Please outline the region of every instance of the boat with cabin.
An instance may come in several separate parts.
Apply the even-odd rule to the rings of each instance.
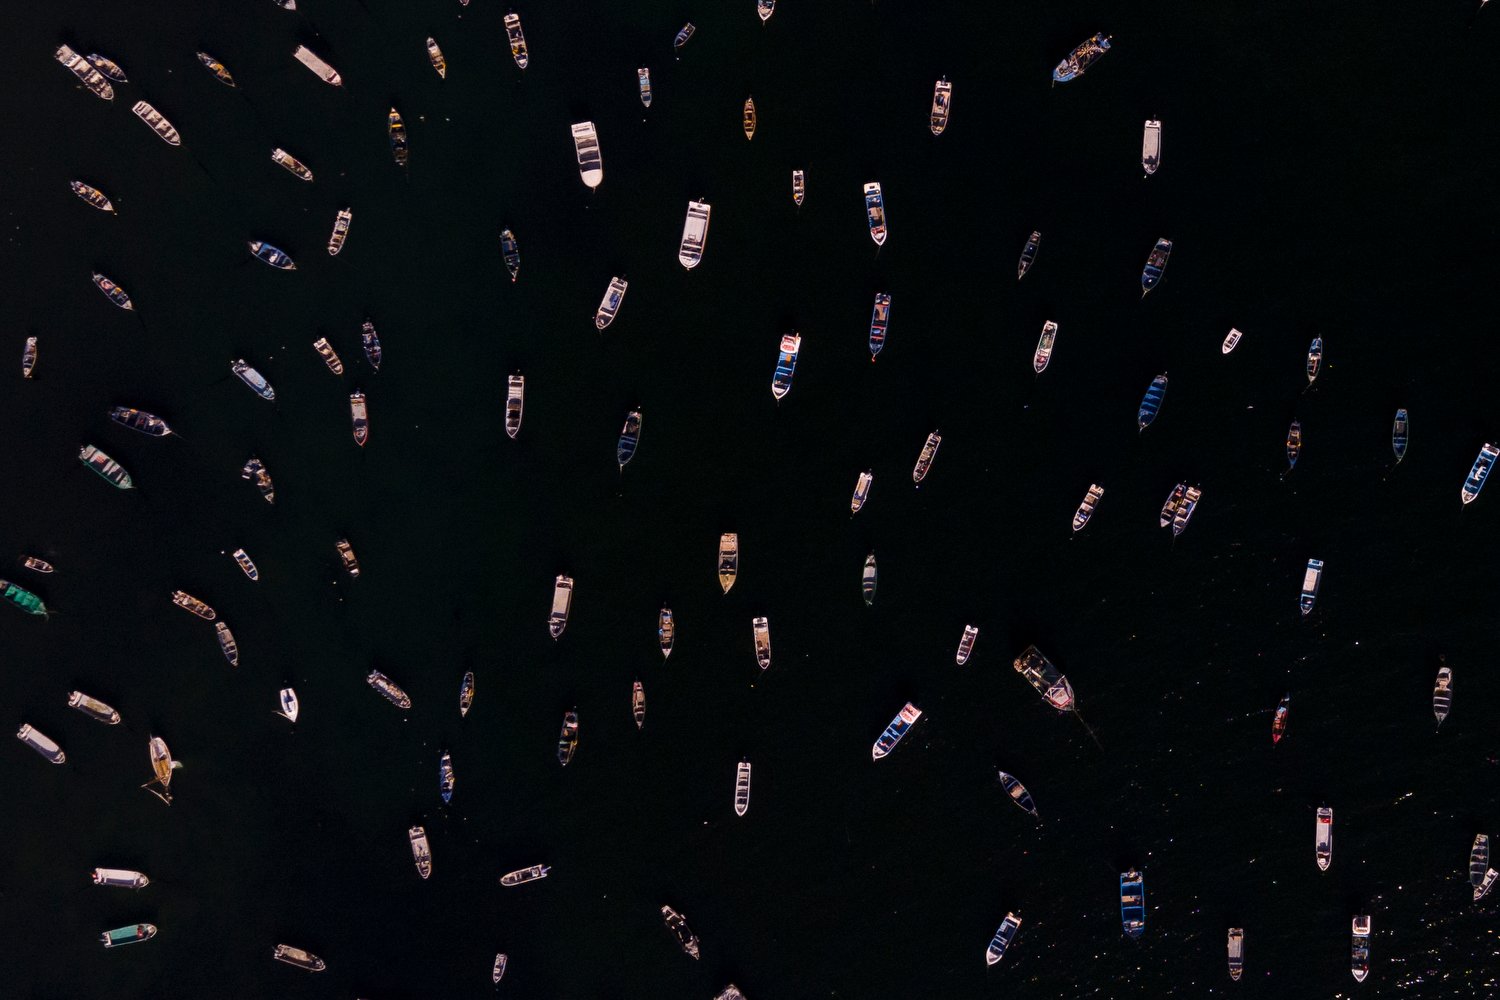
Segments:
[[[499,881],[502,887],[511,887],[546,878],[550,872],[550,866],[543,864],[539,864],[510,872],[502,876]]]
[[[504,953],[497,953],[492,968],[492,983],[497,984],[502,980],[508,964],[508,956]]]
[[[1076,698],[1068,680],[1034,645],[1030,645],[1013,662],[1013,668],[1025,678],[1042,698],[1058,711],[1077,711]]]
[[[28,379],[32,377],[38,358],[38,336],[28,336],[23,347],[22,370],[23,378]]]
[[[592,120],[573,124],[571,129],[579,171],[584,184],[591,189],[596,189],[602,182],[603,177],[602,156],[595,124]]]
[[[519,15],[515,13],[508,13],[503,17],[503,22],[507,35],[512,56],[518,68],[524,71],[529,63],[529,55]]]
[[[769,631],[768,618],[764,616],[753,617],[752,625],[753,641],[756,660],[759,667],[762,672],[770,667],[772,656],[771,643]]]
[[[441,79],[446,79],[446,60],[440,48],[434,38],[430,36],[426,39],[426,49],[430,64]]]
[[[111,303],[124,310],[133,311],[133,304],[127,293],[113,281],[101,273],[93,272],[92,277],[93,282]]]
[[[1095,509],[1103,494],[1104,488],[1096,484],[1091,484],[1083,500],[1075,513],[1072,523],[1072,529],[1075,533],[1085,527],[1091,518]]]
[[[646,701],[643,684],[637,679],[633,682],[631,702],[632,715],[639,731],[643,729],[646,711]]]
[[[1321,369],[1323,354],[1323,342],[1321,337],[1315,337],[1311,343],[1308,351],[1306,363],[1306,374],[1309,387],[1314,383]]]
[[[121,406],[112,407],[109,418],[116,423],[150,437],[165,437],[174,433],[165,420],[145,411]]]
[[[274,484],[270,473],[257,457],[253,456],[242,467],[241,472],[242,478],[254,482],[263,498],[270,504],[274,504],[275,500]]]
[[[627,414],[617,445],[617,462],[622,473],[624,468],[632,459],[637,449],[641,430],[642,418],[639,411],[633,410]]]
[[[310,183],[314,181],[314,174],[305,164],[282,148],[276,146],[271,153],[271,160],[302,181]]]
[[[930,113],[930,130],[934,136],[940,136],[945,130],[948,124],[951,107],[952,84],[944,77],[935,84]]]
[[[342,86],[342,77],[331,65],[302,45],[298,45],[293,54],[295,59],[301,63],[326,83],[336,87]]]
[[[1120,874],[1120,901],[1122,922],[1124,933],[1132,939],[1138,939],[1143,933],[1145,926],[1144,883],[1143,876],[1137,871],[1133,870]]]
[[[737,533],[727,532],[720,535],[718,554],[718,577],[723,593],[727,594],[734,584],[737,577],[738,561],[738,554]]]
[[[752,97],[747,97],[742,109],[742,128],[747,140],[753,140],[758,120],[757,111]]]
[[[232,632],[224,621],[220,621],[215,624],[216,637],[222,653],[232,667],[238,667],[240,662],[238,646]]]
[[[38,596],[8,581],[0,579],[0,598],[15,607],[32,615],[44,616],[48,614],[45,604]]]
[[[362,349],[367,361],[374,372],[378,373],[382,362],[383,354],[381,343],[373,322],[367,318],[362,324],[361,335]]]
[[[54,58],[77,77],[90,91],[103,100],[111,101],[114,96],[113,88],[103,74],[86,59],[66,45],[61,45],[54,51]]]
[[[872,363],[883,348],[886,338],[890,314],[891,296],[887,293],[882,292],[875,295],[870,325],[869,340],[869,347]]]
[[[251,581],[259,581],[259,570],[243,548],[239,548],[232,553],[232,557],[238,566]]]
[[[347,539],[341,538],[336,541],[336,550],[340,558],[342,567],[347,571],[352,578],[357,579],[360,575],[360,569],[359,564],[351,545]]]
[[[1317,864],[1320,870],[1326,871],[1331,866],[1333,810],[1327,806],[1318,808],[1316,816],[1315,843],[1315,852]]]
[[[877,761],[888,755],[910,730],[920,718],[923,712],[908,701],[892,720],[872,746],[872,759]]]
[[[352,435],[357,445],[362,447],[366,444],[369,434],[368,414],[366,396],[362,391],[356,390],[350,397],[350,407],[352,426]]]
[[[1097,33],[1074,48],[1055,68],[1052,74],[1053,83],[1068,82],[1081,76],[1100,58],[1111,49],[1111,38],[1101,33]]]
[[[181,762],[174,760],[164,738],[150,735],[148,745],[148,753],[154,775],[153,779],[142,786],[170,806],[172,799],[170,788],[174,771],[182,767]]]
[[[151,105],[144,101],[139,101],[132,108],[133,113],[149,126],[167,144],[173,146],[180,146],[181,142],[179,133],[164,116]]]
[[[352,210],[349,206],[338,211],[327,245],[327,250],[330,256],[337,256],[343,248],[352,222]]]
[[[1352,920],[1351,953],[1351,973],[1357,982],[1363,982],[1369,974],[1370,940],[1372,933],[1372,922],[1369,915],[1355,915]]]
[[[805,199],[805,172],[799,168],[792,171],[792,194],[794,203],[797,207],[801,207]]]
[[[372,669],[366,678],[366,683],[394,705],[401,709],[406,710],[411,708],[413,702],[404,690],[380,671]]]
[[[216,611],[205,602],[181,590],[174,590],[171,595],[172,603],[206,621],[214,621],[217,617]]]
[[[1232,352],[1242,339],[1243,333],[1236,328],[1231,328],[1221,344],[1221,353],[1227,355]]]
[[[711,212],[711,205],[701,201],[689,201],[683,229],[678,258],[683,267],[690,270],[698,266],[701,261],[705,247]]]
[[[685,917],[669,906],[663,904],[661,911],[666,926],[673,933],[684,952],[696,960],[700,957],[700,941],[687,924]]]
[[[287,270],[295,270],[296,266],[292,258],[282,250],[268,243],[261,241],[248,241],[247,245],[252,255],[257,259],[276,269]]]
[[[425,880],[430,877],[432,869],[432,856],[429,841],[426,834],[425,827],[418,825],[410,827],[408,833],[409,845],[415,867],[421,879]]]
[[[1039,231],[1033,231],[1024,246],[1018,262],[1018,281],[1022,279],[1034,263],[1039,250],[1041,235]]]
[[[147,941],[155,937],[158,932],[156,925],[148,923],[139,923],[105,931],[101,935],[101,942],[105,948],[112,948]]]
[[[862,598],[866,606],[872,606],[876,592],[878,578],[876,560],[873,552],[867,555],[863,568],[861,588]]]
[[[1409,434],[1408,421],[1408,412],[1405,408],[1401,408],[1396,411],[1393,423],[1392,434],[1392,447],[1398,465],[1402,460],[1406,452]]]
[[[68,694],[68,706],[97,721],[107,725],[117,725],[121,720],[120,713],[111,706],[80,691],[75,690]]]
[[[95,868],[91,874],[93,885],[137,889],[143,888],[150,884],[150,878],[143,873],[135,870],[104,868]]]
[[[929,472],[942,439],[939,431],[935,430],[927,436],[913,470],[913,479],[916,484],[923,482]]]
[[[1172,251],[1172,241],[1159,237],[1150,253],[1141,275],[1142,298],[1159,284]]]
[[[1044,372],[1049,363],[1058,330],[1058,323],[1049,320],[1045,322],[1038,343],[1034,356],[1034,371],[1039,375]]]
[[[1486,871],[1480,884],[1473,890],[1473,901],[1478,902],[1485,898],[1493,887],[1500,873],[1491,868]]]
[[[648,67],[642,67],[637,69],[639,94],[643,107],[650,108],[652,101],[652,88],[650,76],[650,71]]]
[[[768,21],[774,12],[775,4],[776,0],[757,0],[757,12],[760,19],[763,24]]]
[[[1229,975],[1232,981],[1239,981],[1242,975],[1244,954],[1243,949],[1243,928],[1228,928],[1227,941],[1227,959]]]
[[[1272,734],[1273,746],[1281,741],[1285,733],[1289,715],[1289,707],[1290,695],[1286,694],[1280,701],[1274,713],[1272,725]]]
[[[456,785],[456,777],[452,763],[451,754],[446,750],[440,755],[439,778],[440,794],[445,804],[450,802]]]
[[[873,471],[867,470],[860,473],[851,499],[851,514],[857,514],[864,506],[868,498],[870,490],[873,484]]]
[[[1187,488],[1186,483],[1178,483],[1173,489],[1162,508],[1159,523],[1160,527],[1166,528],[1171,525],[1177,512],[1185,499]]]
[[[393,160],[398,166],[403,168],[407,167],[409,154],[407,131],[402,117],[395,107],[390,106],[387,119],[388,135]]]
[[[734,811],[737,816],[744,816],[748,810],[750,800],[751,788],[752,766],[749,760],[743,759],[737,764],[734,797]]]
[[[232,75],[220,60],[204,51],[197,51],[197,57],[202,65],[221,83],[231,88],[236,88],[237,85]]]
[[[300,703],[294,688],[286,687],[278,692],[279,711],[275,713],[280,715],[289,721],[295,723],[300,712]]]
[[[1489,474],[1500,454],[1500,450],[1494,444],[1486,442],[1482,447],[1466,479],[1461,491],[1461,501],[1466,505],[1474,501],[1480,493]]]
[[[978,633],[978,628],[971,624],[965,624],[955,655],[956,664],[962,666],[966,664],[971,655]]]
[[[84,57],[89,64],[114,83],[124,83],[128,82],[125,72],[117,62],[97,53],[90,53]]]
[[[524,406],[525,384],[524,375],[514,374],[508,377],[507,390],[507,397],[505,409],[505,432],[510,439],[516,439],[521,426]]]
[[[1453,681],[1451,668],[1446,665],[1445,661],[1440,659],[1441,664],[1436,676],[1433,692],[1433,711],[1439,728],[1450,714],[1453,689]]]
[[[1040,816],[1032,797],[1024,785],[1012,775],[1000,769],[998,776],[1003,788],[1016,805],[1040,822]]]
[[[1164,373],[1155,377],[1146,392],[1138,410],[1138,429],[1142,432],[1155,420],[1163,403],[1168,383],[1168,374]]]
[[[673,44],[674,54],[679,52],[694,34],[696,29],[692,22],[687,22],[676,34]]]
[[[503,261],[511,277],[513,283],[517,282],[520,264],[520,256],[518,242],[512,230],[507,228],[501,230],[500,237]]]
[[[1488,834],[1480,833],[1475,835],[1472,845],[1469,861],[1469,872],[1471,884],[1476,888],[1482,883],[1486,871],[1489,867],[1490,851]]]
[[[1174,537],[1178,536],[1184,531],[1200,500],[1202,492],[1200,488],[1196,486],[1186,487],[1182,501],[1177,507],[1172,520],[1172,533]]]
[[[1300,421],[1294,420],[1289,427],[1286,442],[1286,453],[1289,465],[1287,471],[1288,473],[1294,469],[1299,456],[1302,445],[1302,435]]]
[[[334,375],[343,375],[344,365],[326,337],[313,341],[313,346],[328,368]]]
[[[549,631],[552,638],[557,639],[562,635],[568,623],[574,587],[573,578],[565,575],[558,575],[555,580],[554,592],[549,613]]]
[[[93,445],[86,445],[80,449],[79,458],[82,463],[116,488],[124,490],[133,488],[133,482],[130,476],[122,466]]]
[[[795,332],[782,336],[780,345],[777,364],[773,377],[771,389],[774,398],[779,401],[790,391],[800,350],[801,340],[800,334]]]
[[[97,209],[112,214],[116,214],[113,204],[99,189],[78,180],[70,181],[70,189],[84,202]]]
[[[557,757],[560,765],[566,767],[572,760],[576,752],[578,741],[578,718],[576,708],[565,713],[557,744]]]
[[[1021,919],[1012,912],[1008,912],[986,949],[986,965],[994,965],[1000,961],[1014,938],[1021,924]]]
[[[326,963],[319,957],[299,948],[285,944],[277,944],[273,951],[273,959],[310,972],[320,972],[326,970]]]
[[[1161,121],[1154,119],[1147,119],[1144,125],[1143,133],[1141,162],[1144,173],[1148,177],[1154,174],[1160,166],[1161,144]]]
[[[863,187],[869,233],[878,248],[883,245],[887,237],[887,224],[882,189],[879,182],[868,182]]]
[[[16,734],[16,738],[30,747],[53,764],[64,764],[66,760],[66,755],[57,743],[28,724],[23,724]]]
[[[52,574],[55,570],[52,564],[38,557],[30,556],[25,556],[22,561],[24,567],[40,574]]]
[[[614,321],[621,306],[628,287],[628,282],[619,276],[612,277],[595,315],[595,324],[598,331],[603,331]]]
[[[1317,597],[1323,573],[1324,564],[1322,560],[1313,558],[1308,561],[1300,594],[1299,603],[1301,615],[1305,617],[1312,612]]]
[[[664,607],[659,610],[658,629],[659,646],[665,661],[671,654],[675,640],[675,622],[671,608]]]
[[[275,401],[275,391],[264,376],[242,359],[237,359],[232,362],[231,371],[236,376],[259,396],[269,401]]]

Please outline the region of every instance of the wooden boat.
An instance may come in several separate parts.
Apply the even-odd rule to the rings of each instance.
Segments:
[[[133,304],[127,293],[109,278],[98,272],[93,272],[92,279],[97,288],[116,306],[127,311],[133,311]]]
[[[591,189],[597,188],[603,180],[602,156],[595,124],[592,120],[573,124],[571,128],[580,175],[585,185]]]
[[[347,539],[341,538],[336,541],[336,551],[339,555],[342,567],[348,572],[351,578],[358,579],[360,575],[360,566],[351,545]]]
[[[683,46],[688,42],[695,32],[695,27],[691,22],[687,22],[678,32],[674,39],[673,45],[674,53],[679,53]]]
[[[1172,524],[1172,533],[1174,538],[1184,531],[1201,498],[1201,489],[1195,485],[1186,489],[1184,496],[1173,515]]]
[[[652,100],[652,91],[649,68],[642,67],[637,69],[638,77],[638,84],[640,99],[644,107],[650,108]]]
[[[1034,371],[1039,375],[1045,370],[1049,363],[1058,330],[1058,323],[1049,320],[1045,322],[1038,343],[1034,356]]]
[[[1142,935],[1145,927],[1144,883],[1143,876],[1137,871],[1133,870],[1120,874],[1120,900],[1122,924],[1124,932],[1129,938],[1136,939]]]
[[[1433,711],[1439,727],[1447,718],[1451,709],[1453,686],[1452,672],[1445,662],[1440,660],[1441,665],[1436,677],[1433,693]]]
[[[402,117],[393,105],[388,112],[388,135],[394,163],[403,168],[407,167],[409,154],[407,132]]]
[[[661,911],[667,928],[672,931],[685,953],[696,960],[700,958],[700,943],[698,937],[691,931],[682,915],[669,906],[663,905]]]
[[[84,202],[97,209],[112,214],[116,214],[113,204],[99,189],[78,180],[70,181],[70,189]]]
[[[1317,864],[1320,870],[1327,871],[1331,864],[1333,811],[1328,807],[1320,807],[1317,811],[1315,837],[1315,852]]]
[[[54,51],[54,58],[66,68],[96,96],[110,102],[114,96],[113,88],[105,77],[83,57],[66,45],[61,45]]]
[[[149,126],[163,141],[172,146],[180,146],[181,142],[180,135],[167,119],[163,116],[151,105],[144,101],[139,101],[132,108],[133,113]]]
[[[26,556],[23,560],[24,567],[40,574],[52,574],[55,570],[52,564],[38,557],[30,556]]]
[[[558,639],[564,632],[569,619],[574,587],[574,579],[565,575],[558,575],[555,580],[554,593],[549,614],[549,633],[554,640]]]
[[[409,828],[408,834],[409,844],[415,866],[420,878],[425,880],[430,877],[432,870],[432,858],[429,841],[426,834],[425,827],[419,825]]]
[[[1356,982],[1363,982],[1369,973],[1370,940],[1372,929],[1370,915],[1355,915],[1352,920],[1351,947],[1351,973]]]
[[[632,714],[638,729],[643,729],[646,711],[646,701],[643,684],[637,678],[633,683],[631,700]]]
[[[492,968],[492,983],[497,984],[502,980],[508,964],[508,956],[504,953],[497,953]]]
[[[326,963],[319,957],[302,949],[285,944],[277,944],[273,950],[273,959],[302,969],[311,972],[320,972],[326,970]]]
[[[873,552],[867,556],[863,566],[861,589],[862,597],[866,606],[872,606],[877,587],[877,566]]]
[[[312,182],[314,178],[314,173],[299,160],[280,147],[272,149],[271,160],[285,169],[304,182]]]
[[[1476,499],[1497,459],[1500,459],[1500,451],[1494,444],[1486,442],[1482,447],[1466,479],[1461,492],[1461,501],[1466,505]]]
[[[23,378],[28,379],[32,378],[38,358],[38,336],[28,336],[23,349],[22,368]]]
[[[596,312],[595,319],[596,328],[601,332],[605,329],[614,321],[623,302],[623,298],[628,288],[628,282],[623,278],[616,276],[611,278],[609,285]]]
[[[269,472],[256,456],[251,456],[242,468],[241,473],[243,479],[254,481],[263,498],[270,504],[274,504],[275,498],[274,484]]]
[[[313,341],[313,346],[330,371],[336,375],[342,375],[345,367],[326,337]]]
[[[1170,526],[1177,511],[1185,498],[1187,487],[1185,483],[1178,483],[1173,489],[1162,508],[1159,523],[1160,527],[1165,528]]]
[[[174,590],[171,595],[172,603],[206,621],[214,621],[217,617],[216,611],[205,602],[181,590]]]
[[[231,554],[233,559],[249,580],[258,582],[259,578],[258,568],[243,548],[238,548]]]
[[[940,136],[945,130],[948,124],[950,114],[952,86],[944,77],[935,84],[930,113],[930,130],[934,136]]]
[[[1102,497],[1104,488],[1096,484],[1091,484],[1083,500],[1075,513],[1072,523],[1072,529],[1075,533],[1085,527],[1091,518],[1095,508]]]
[[[459,704],[461,718],[466,717],[472,705],[475,692],[475,674],[471,671],[467,671],[463,676],[460,689]]]
[[[721,534],[718,551],[718,577],[723,593],[727,594],[733,586],[737,577],[738,563],[738,556],[737,533],[728,532]]]
[[[1142,298],[1159,284],[1168,262],[1173,245],[1172,241],[1159,237],[1150,253],[1141,275]]]
[[[85,56],[86,61],[108,79],[116,83],[122,84],[128,82],[125,72],[118,63],[97,53],[91,53]]]
[[[659,612],[658,636],[660,648],[665,661],[670,656],[675,640],[675,622],[671,608],[663,607]]]
[[[1311,343],[1307,354],[1306,371],[1309,388],[1315,381],[1321,368],[1323,353],[1323,342],[1321,337],[1316,337]]]
[[[520,263],[520,258],[518,242],[514,234],[510,229],[506,228],[501,231],[500,237],[503,260],[513,283],[517,282]]]
[[[792,171],[792,195],[795,205],[799,207],[803,204],[805,197],[805,174],[803,170],[797,169]]]
[[[373,670],[366,676],[366,683],[387,700],[400,709],[406,710],[411,708],[412,702],[408,694],[398,685],[379,670]]]
[[[956,665],[962,666],[966,664],[972,654],[978,633],[978,628],[970,623],[964,627],[955,656]]]
[[[382,360],[383,354],[381,344],[376,329],[371,321],[367,318],[362,324],[361,333],[362,349],[367,361],[373,370],[378,373]]]
[[[1300,421],[1294,420],[1289,427],[1286,442],[1286,453],[1289,464],[1287,472],[1295,468],[1302,445],[1302,437]]]
[[[869,339],[869,346],[872,363],[883,348],[886,339],[889,321],[892,298],[888,293],[880,292],[875,295],[870,326]]]
[[[941,442],[941,434],[936,430],[928,434],[913,470],[913,480],[918,485],[924,480],[929,471]]]
[[[442,52],[435,39],[429,36],[426,40],[426,49],[431,65],[440,78],[446,79],[446,61]]]
[[[222,653],[232,667],[238,667],[240,662],[239,650],[234,635],[225,622],[220,621],[215,623],[216,637]]]
[[[711,213],[711,205],[701,201],[690,201],[685,218],[679,252],[679,261],[683,267],[690,270],[698,266],[704,252]]]
[[[1481,884],[1489,867],[1490,852],[1488,834],[1480,833],[1475,835],[1472,845],[1469,863],[1469,870],[1471,885],[1477,889]]]
[[[571,761],[575,755],[578,742],[578,717],[575,709],[565,713],[558,740],[557,755],[560,765],[566,767]]]
[[[1243,928],[1229,928],[1227,939],[1227,958],[1229,975],[1232,981],[1239,981],[1242,975],[1243,965]]]
[[[1154,119],[1147,119],[1144,125],[1141,162],[1145,175],[1149,177],[1155,173],[1160,166],[1161,142],[1161,121]]]
[[[757,0],[757,12],[760,19],[763,24],[768,21],[774,12],[775,4],[775,0]]]
[[[632,410],[627,415],[617,445],[617,461],[621,471],[632,459],[637,449],[641,430],[642,419],[640,411]]]
[[[1039,248],[1041,237],[1040,231],[1033,231],[1023,248],[1018,264],[1018,281],[1023,278],[1035,261]]]
[[[1396,411],[1392,431],[1392,447],[1398,465],[1402,460],[1406,452],[1409,434],[1408,413],[1407,409],[1401,408]]]
[[[1027,647],[1013,662],[1013,667],[1049,705],[1061,712],[1076,711],[1076,697],[1069,681],[1036,646]]]
[[[868,498],[870,490],[873,484],[873,471],[867,470],[859,474],[851,499],[851,514],[857,514],[864,506]]]
[[[332,256],[338,255],[343,248],[352,220],[352,208],[346,207],[338,211],[327,246],[328,253]]]
[[[1273,746],[1281,741],[1285,733],[1289,715],[1289,705],[1290,695],[1286,694],[1280,701],[1274,713],[1272,725],[1272,734]]]
[[[868,226],[871,238],[878,247],[883,245],[887,237],[887,226],[882,189],[879,182],[868,182],[863,187]]]
[[[761,672],[767,670],[771,664],[771,644],[769,631],[768,618],[763,616],[753,618],[752,624],[753,640],[756,659]]]
[[[1155,420],[1163,403],[1168,384],[1168,374],[1164,373],[1155,377],[1145,394],[1138,410],[1138,429],[1141,433]]]
[[[512,440],[517,437],[522,421],[524,405],[525,383],[524,375],[514,374],[508,377],[508,383],[505,413],[505,432]]]
[[[236,88],[237,85],[233,77],[227,69],[224,64],[211,55],[203,51],[197,51],[197,57],[201,64],[205,66],[219,82],[231,88]]]
[[[752,766],[748,760],[743,759],[737,764],[734,797],[734,811],[737,816],[744,816],[748,810],[751,792]]]
[[[288,687],[280,690],[278,696],[280,709],[277,713],[295,724],[300,712],[300,705],[295,689]]]
[[[747,97],[743,107],[742,127],[747,140],[753,140],[757,124],[757,114],[755,105],[752,97]]]
[[[1312,612],[1320,586],[1324,565],[1321,559],[1309,559],[1306,569],[1299,600],[1300,611],[1303,618]]]
[[[888,755],[918,721],[922,715],[922,711],[908,701],[897,715],[891,721],[877,740],[872,746],[872,760],[877,761]]]
[[[295,59],[300,62],[323,81],[334,87],[342,86],[342,77],[331,65],[302,45],[298,45],[293,54]]]
[[[1009,911],[986,949],[986,965],[994,965],[1000,961],[1021,925],[1021,918]]]
[[[268,243],[261,241],[248,241],[247,246],[254,257],[271,267],[283,270],[296,270],[295,262],[289,255],[280,249]]]
[[[148,744],[148,752],[154,775],[154,779],[142,786],[170,806],[172,799],[170,787],[174,771],[182,767],[181,762],[174,760],[164,739],[151,734]]]
[[[528,50],[519,15],[514,13],[509,13],[504,16],[503,22],[508,38],[510,49],[517,67],[524,71],[527,67],[529,60]]]
[[[1232,352],[1239,343],[1243,335],[1241,331],[1236,328],[1231,328],[1221,344],[1221,353],[1227,355]]]
[[[1001,770],[998,775],[1003,788],[1017,806],[1039,821],[1040,817],[1030,794],[1023,784],[1012,775]]]
[[[795,332],[783,336],[780,343],[778,358],[771,389],[774,398],[779,402],[791,389],[801,345],[801,335]]]
[[[357,389],[350,397],[350,407],[352,426],[352,434],[356,444],[362,447],[366,444],[369,434],[368,412],[365,393]]]

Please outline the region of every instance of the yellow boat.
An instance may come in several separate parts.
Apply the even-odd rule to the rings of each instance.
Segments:
[[[753,98],[747,98],[743,110],[743,129],[747,140],[753,140],[757,124],[757,113]]]

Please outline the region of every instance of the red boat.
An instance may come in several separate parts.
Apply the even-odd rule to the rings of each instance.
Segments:
[[[1287,717],[1289,709],[1289,700],[1290,696],[1288,693],[1280,702],[1273,718],[1272,733],[1273,745],[1279,742],[1285,733]]]

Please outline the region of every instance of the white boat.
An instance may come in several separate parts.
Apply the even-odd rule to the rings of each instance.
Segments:
[[[602,158],[595,124],[591,121],[572,124],[571,128],[580,174],[584,183],[591,189],[597,188],[603,180]]]
[[[863,187],[870,236],[877,246],[883,246],[887,236],[887,226],[881,186],[879,182],[868,182]]]
[[[638,83],[640,98],[644,107],[649,108],[652,102],[652,91],[649,68],[642,67],[637,70],[638,76]]]
[[[760,19],[763,24],[770,19],[774,12],[775,4],[776,0],[757,0],[757,12]]]
[[[805,173],[802,169],[792,170],[792,194],[795,205],[799,207],[803,204],[805,197]]]
[[[100,722],[109,725],[117,725],[121,720],[120,713],[109,705],[82,692],[76,690],[69,693],[67,705]]]
[[[17,739],[29,746],[53,764],[62,764],[66,762],[66,755],[55,742],[28,724],[23,724],[17,733]]]
[[[1500,459],[1500,451],[1494,444],[1486,442],[1482,447],[1481,451],[1475,461],[1461,491],[1461,501],[1466,505],[1476,499],[1483,487],[1485,482],[1497,459]]]
[[[288,687],[280,690],[279,695],[280,710],[276,713],[295,723],[298,717],[300,709],[298,698],[294,688]]]
[[[897,715],[890,723],[872,746],[872,759],[877,761],[890,753],[922,715],[922,711],[908,701]]]
[[[1327,871],[1331,864],[1333,811],[1328,807],[1321,807],[1317,810],[1315,847],[1317,864],[1320,870]]]
[[[139,889],[149,885],[150,879],[144,874],[138,871],[132,870],[105,868],[95,868],[92,874],[92,880],[94,885]]]
[[[700,263],[705,246],[710,219],[711,206],[707,203],[699,201],[691,201],[688,205],[679,252],[679,261],[683,267],[690,270]]]
[[[977,627],[972,625],[965,625],[955,656],[956,663],[961,666],[966,664],[971,655],[978,633]]]
[[[517,437],[522,421],[524,405],[525,383],[524,376],[517,374],[508,377],[508,388],[505,415],[505,432],[512,440]]]
[[[1221,348],[1221,353],[1227,355],[1233,351],[1240,341],[1243,335],[1241,331],[1236,328],[1231,328],[1224,339]]]
[[[754,618],[752,624],[753,638],[756,658],[759,668],[763,671],[769,668],[771,664],[771,645],[769,633],[768,618],[764,616]]]
[[[726,595],[736,582],[738,566],[738,554],[737,533],[731,532],[721,534],[718,552],[718,577],[723,591]]]
[[[1476,902],[1480,901],[1487,896],[1497,880],[1497,871],[1493,868],[1488,868],[1480,882],[1473,890],[1473,901]]]
[[[102,99],[108,101],[113,99],[114,93],[113,88],[103,74],[83,57],[66,45],[61,45],[54,51],[54,58],[77,77],[89,90]]]
[[[345,207],[338,212],[327,246],[328,253],[332,256],[336,256],[343,248],[352,220],[352,211],[351,207]]]
[[[1243,963],[1243,928],[1229,928],[1227,938],[1227,958],[1229,974],[1233,981],[1239,981],[1242,975]]]
[[[497,984],[502,980],[508,963],[508,956],[504,953],[497,953],[492,968],[492,983]]]
[[[734,811],[737,816],[744,816],[749,808],[751,789],[751,771],[752,765],[746,760],[742,760],[737,766],[734,799]]]
[[[1439,727],[1444,722],[1450,713],[1453,691],[1453,679],[1451,669],[1443,662],[1437,674],[1433,691],[1433,711]]]
[[[295,58],[326,83],[336,87],[343,85],[341,75],[325,61],[302,45],[298,45],[293,54]]]
[[[1154,119],[1146,120],[1144,125],[1141,163],[1146,176],[1150,176],[1156,172],[1160,164],[1161,142],[1161,121]]]
[[[1082,529],[1089,521],[1105,489],[1097,484],[1091,484],[1084,499],[1075,513],[1072,524],[1072,530],[1076,532]]]
[[[1351,973],[1357,982],[1363,982],[1369,973],[1370,940],[1372,929],[1372,923],[1369,915],[1355,915],[1352,921],[1351,954]]]
[[[151,105],[144,101],[139,101],[132,108],[133,113],[152,128],[155,133],[167,144],[173,146],[180,146],[181,142],[179,133],[164,116]]]
[[[425,880],[429,878],[432,870],[432,857],[430,847],[424,826],[413,826],[408,830],[409,844],[415,867],[421,879]]]
[[[271,160],[285,169],[304,182],[314,182],[314,173],[305,164],[282,148],[278,147],[272,149]]]
[[[868,498],[870,490],[873,484],[873,472],[868,470],[860,473],[851,500],[851,514],[856,514],[862,509]]]
[[[942,439],[940,433],[935,430],[928,435],[913,470],[913,477],[914,483],[919,484],[924,480],[929,471]]]
[[[514,13],[507,13],[502,20],[507,33],[510,48],[515,62],[520,69],[524,71],[529,63],[529,54],[519,15]]]
[[[564,575],[558,575],[555,581],[554,593],[549,618],[549,631],[553,639],[557,639],[563,634],[569,619],[574,582],[572,578]]]
[[[629,283],[623,278],[617,276],[611,278],[609,285],[596,312],[595,321],[596,328],[601,331],[607,328],[614,320],[621,306]]]
[[[1058,330],[1058,323],[1049,320],[1045,322],[1034,356],[1034,370],[1039,375],[1045,370],[1049,363]]]
[[[986,965],[993,965],[999,962],[1013,939],[1021,923],[1021,919],[1014,914],[1009,911],[986,950]]]
[[[930,113],[930,130],[934,136],[940,136],[946,129],[950,115],[952,87],[951,83],[944,77],[935,84]]]

